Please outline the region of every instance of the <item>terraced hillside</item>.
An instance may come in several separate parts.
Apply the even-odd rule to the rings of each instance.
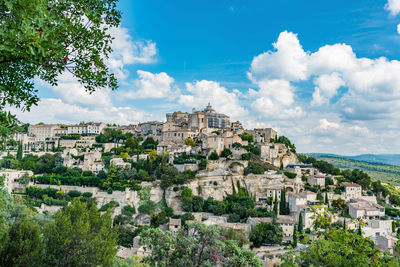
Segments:
[[[342,169],[353,169],[357,168],[362,170],[368,173],[373,179],[380,180],[383,182],[389,182],[400,186],[400,166],[390,165],[386,164],[374,163],[363,161],[356,160],[334,156],[325,155],[317,154],[309,154],[307,155],[317,159],[326,161],[332,164],[336,167]]]

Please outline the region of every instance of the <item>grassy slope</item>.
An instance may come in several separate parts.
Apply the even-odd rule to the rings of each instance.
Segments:
[[[362,170],[368,173],[373,179],[380,180],[383,182],[388,182],[393,184],[400,185],[400,166],[388,165],[387,164],[373,163],[344,158],[328,156],[326,155],[320,155],[312,154],[314,155],[309,155],[319,160],[323,160],[328,162],[341,169],[353,169],[357,168]]]

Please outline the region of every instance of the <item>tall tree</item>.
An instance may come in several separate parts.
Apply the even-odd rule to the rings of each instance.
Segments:
[[[281,215],[285,215],[289,214],[289,213],[286,201],[286,191],[284,187],[281,191],[281,196],[280,201],[279,212]]]
[[[299,218],[298,229],[299,233],[303,233],[303,221],[302,214],[300,211]]]
[[[43,246],[40,229],[39,225],[34,221],[32,221],[27,218],[18,218],[11,227],[8,233],[1,242],[3,244],[0,248],[0,266],[41,266],[41,258],[43,251]]]
[[[45,266],[89,266],[110,265],[117,251],[117,233],[116,228],[112,228],[111,215],[107,212],[101,216],[95,205],[89,205],[83,202],[77,200],[63,210],[58,212],[55,217],[55,221],[44,230],[44,239],[46,250],[44,260]]]
[[[18,148],[16,158],[17,160],[21,160],[23,156],[23,154],[22,143],[20,142],[18,142]]]
[[[275,197],[274,201],[273,212],[275,216],[278,216],[278,200],[277,195],[275,192]]]

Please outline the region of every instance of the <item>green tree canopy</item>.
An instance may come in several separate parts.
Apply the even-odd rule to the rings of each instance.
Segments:
[[[109,33],[110,27],[117,27],[120,22],[120,12],[116,10],[116,0],[95,0],[91,1],[81,0],[2,0],[0,4],[0,95],[2,95],[0,102],[0,135],[3,139],[15,125],[16,118],[9,113],[3,112],[6,105],[27,110],[39,101],[34,83],[37,78],[54,86],[58,84],[59,74],[69,73],[73,76],[89,91],[107,87],[113,89],[117,89],[117,80],[109,70],[105,62],[112,50],[111,45],[112,37]]]
[[[236,240],[227,239],[222,233],[220,228],[215,226],[209,226],[199,223],[191,223],[186,230],[183,227],[175,237],[170,231],[164,232],[157,228],[152,228],[145,230],[141,233],[141,244],[147,248],[151,249],[151,254],[147,257],[143,259],[152,266],[226,266],[239,267],[246,266],[250,267],[255,266],[262,266],[261,262],[255,254],[248,249],[239,247]]]
[[[253,242],[253,246],[258,247],[259,247],[263,244],[279,244],[282,242],[283,238],[283,231],[281,227],[278,223],[275,222],[269,223],[262,222],[258,224],[254,226],[254,227],[250,233],[250,241]]]
[[[96,207],[77,200],[63,210],[58,212],[55,217],[55,221],[44,229],[44,241],[46,249],[46,255],[44,259],[45,265],[50,266],[87,266],[110,265],[117,251],[117,233],[116,228],[111,228],[111,215],[107,212],[101,216]]]
[[[331,231],[327,231],[318,239],[313,241],[309,247],[301,251],[299,255],[288,254],[281,266],[330,266],[334,267],[345,266],[399,266],[398,260],[394,258],[383,255],[381,251],[377,248],[375,248],[373,242],[369,239],[363,237],[354,232],[347,231],[342,229],[336,229]]]

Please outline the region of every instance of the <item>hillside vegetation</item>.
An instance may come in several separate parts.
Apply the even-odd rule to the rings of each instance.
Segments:
[[[326,161],[332,164],[336,167],[342,169],[355,169],[357,168],[366,172],[374,179],[379,180],[383,182],[389,182],[400,186],[400,166],[368,162],[339,157],[337,156],[333,156],[317,154],[312,154],[312,157],[318,159],[316,160],[321,160]]]

